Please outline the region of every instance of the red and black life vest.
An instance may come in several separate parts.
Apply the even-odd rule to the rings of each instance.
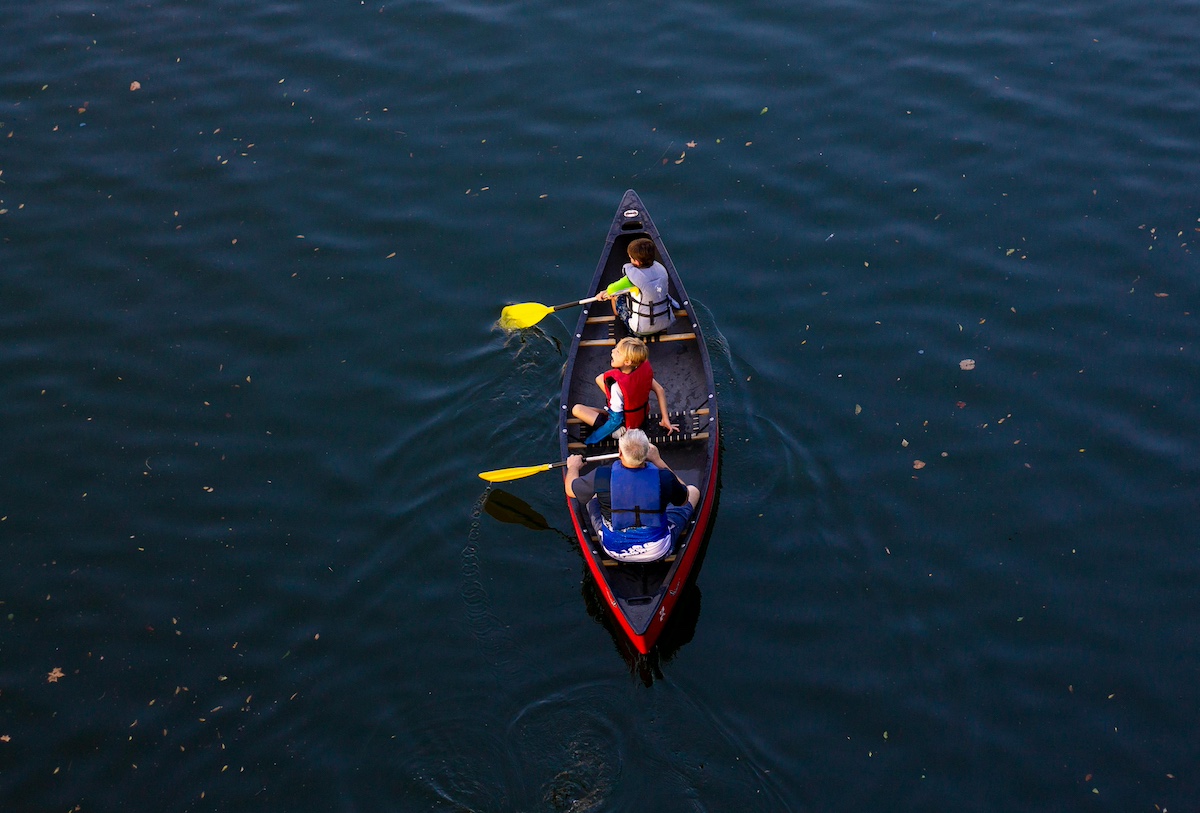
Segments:
[[[620,386],[624,401],[625,426],[629,429],[641,428],[648,417],[648,405],[652,382],[654,378],[651,366],[648,360],[627,374],[618,369],[611,369],[603,375],[606,397],[610,397],[610,380],[615,380]]]

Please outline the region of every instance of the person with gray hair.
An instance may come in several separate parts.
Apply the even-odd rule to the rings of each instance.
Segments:
[[[619,562],[652,562],[670,554],[699,501],[699,490],[694,486],[685,484],[664,462],[657,448],[640,429],[632,429],[619,439],[619,459],[609,466],[602,466],[582,477],[583,456],[571,455],[567,461],[564,485],[567,496],[578,500],[584,505],[606,553]]]

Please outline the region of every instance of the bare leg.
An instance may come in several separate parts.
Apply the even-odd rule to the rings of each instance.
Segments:
[[[572,407],[572,415],[576,418],[581,420],[589,427],[596,425],[596,421],[601,413],[600,409],[581,404],[577,404]]]
[[[697,506],[700,498],[700,493],[697,487],[693,485],[687,485],[688,497],[688,501],[694,510]]]

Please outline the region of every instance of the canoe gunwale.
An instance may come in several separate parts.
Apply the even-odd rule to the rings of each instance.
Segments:
[[[704,435],[674,447],[663,447],[663,455],[677,472],[681,472],[677,457],[693,464],[682,479],[701,488],[700,502],[680,537],[674,562],[634,565],[605,563],[599,542],[593,542],[587,513],[577,499],[566,498],[581,552],[605,602],[628,637],[643,655],[651,650],[670,617],[676,601],[690,578],[707,533],[717,490],[719,425],[712,369],[696,313],[657,230],[636,192],[627,190],[610,227],[600,259],[588,289],[588,297],[596,294],[625,262],[624,249],[633,238],[648,237],[653,240],[670,279],[670,292],[684,312],[667,331],[678,341],[649,341],[654,372],[668,390],[668,399],[676,397],[669,380],[674,369],[685,370],[694,398],[703,397],[703,403],[668,403],[672,410],[706,409]],[[585,305],[577,321],[564,371],[559,424],[561,450],[564,458],[573,451],[568,448],[573,439],[568,423],[573,394],[594,390],[595,351],[602,351],[606,361],[609,345],[590,348],[592,364],[575,375],[583,346],[586,342],[591,308]],[[639,578],[657,585],[649,600],[633,607],[614,585],[622,577]],[[612,323],[611,319],[592,320],[593,332],[597,322]],[[597,308],[609,309],[607,303],[597,303]],[[656,568],[664,568],[660,579]],[[694,333],[694,337],[677,334]]]

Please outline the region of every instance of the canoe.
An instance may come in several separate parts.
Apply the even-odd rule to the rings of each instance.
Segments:
[[[591,297],[622,277],[629,242],[640,237],[651,238],[669,277],[669,293],[678,306],[673,324],[664,332],[646,339],[655,376],[666,391],[668,407],[680,432],[667,437],[658,424],[659,416],[652,413],[645,426],[651,441],[659,448],[664,460],[683,481],[700,489],[700,501],[671,556],[653,563],[619,563],[606,556],[583,505],[575,498],[566,498],[584,561],[607,607],[639,652],[648,654],[666,626],[698,562],[713,512],[718,485],[719,421],[711,363],[693,305],[649,215],[637,194],[631,189],[624,194],[611,225],[599,262],[587,292]],[[595,383],[596,376],[610,367],[610,350],[627,332],[624,324],[613,315],[610,302],[595,302],[580,312],[565,367],[560,409],[560,443],[563,460],[570,454],[601,454],[616,451],[616,442],[610,439],[585,448],[584,441],[591,430],[570,415],[571,405],[579,403],[603,407],[603,395]],[[658,404],[651,397],[651,409],[656,413]],[[585,474],[598,464],[585,464]]]

